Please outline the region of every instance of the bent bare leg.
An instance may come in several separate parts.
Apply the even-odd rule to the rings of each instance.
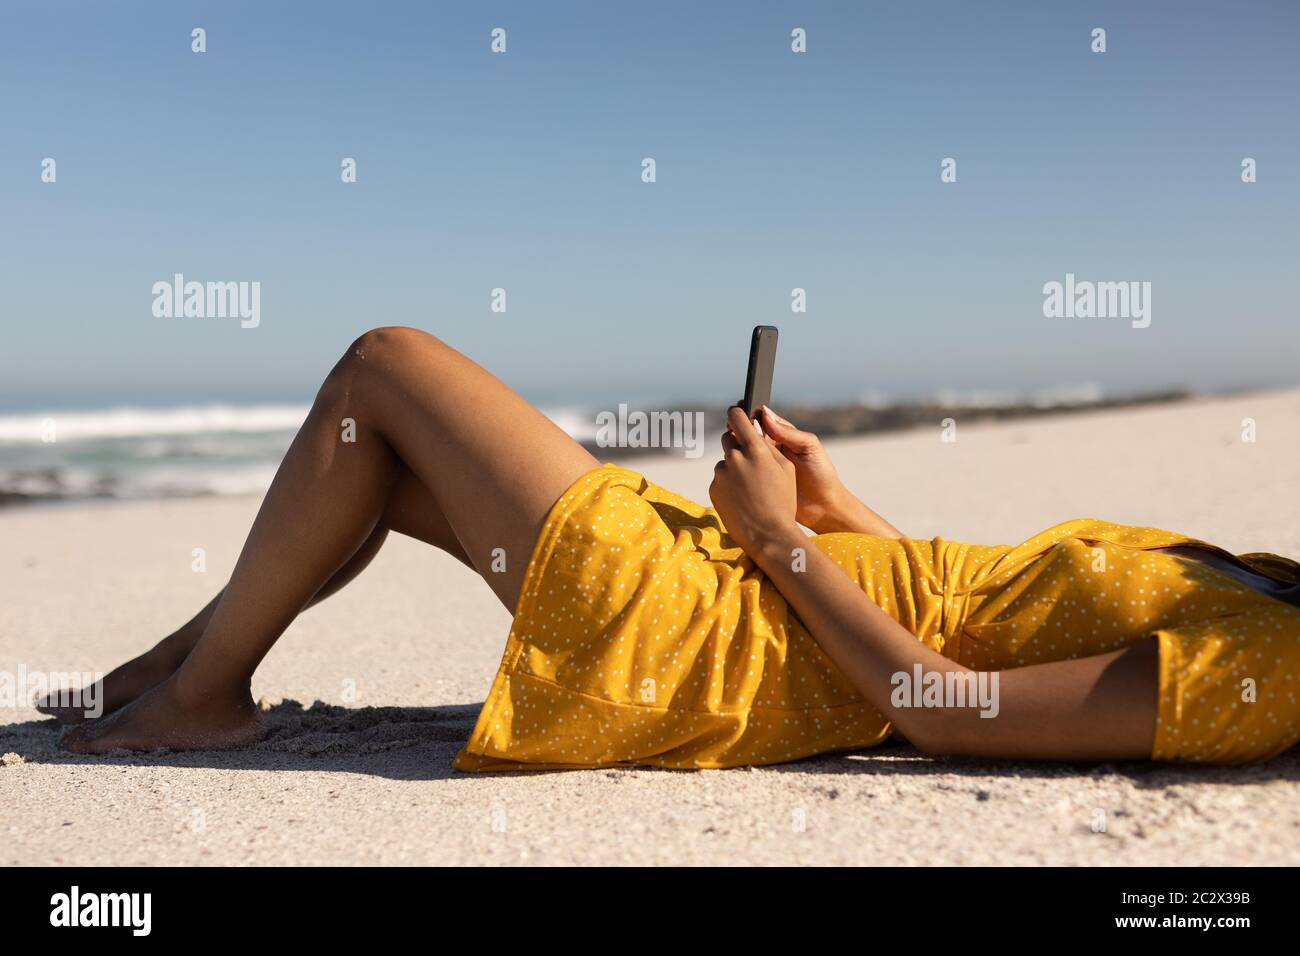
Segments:
[[[360,338],[330,374],[271,486],[230,580],[195,646],[173,675],[110,718],[69,730],[64,745],[81,752],[167,747],[185,749],[238,746],[255,738],[258,723],[249,688],[253,671],[289,623],[360,549],[381,522],[402,465],[411,471],[436,502],[468,560],[508,608],[515,606],[529,554],[547,512],[566,487],[598,462],[545,417],[486,371],[426,333],[410,329],[378,329]],[[346,419],[355,424],[355,442],[340,440]],[[505,570],[493,573],[494,555],[505,554]]]
[[[307,607],[313,606],[341,589],[361,572],[379,551],[390,530],[412,537],[444,550],[468,565],[468,559],[441,511],[441,507],[413,473],[402,466],[379,524],[348,562],[313,596]],[[104,677],[98,699],[98,717],[113,713],[170,676],[182,664],[201,636],[224,593],[224,588],[185,624],[158,642],[149,650],[112,670]],[[59,692],[52,692],[35,706],[38,711],[57,718],[62,723],[79,723],[88,719],[84,707],[67,705]]]

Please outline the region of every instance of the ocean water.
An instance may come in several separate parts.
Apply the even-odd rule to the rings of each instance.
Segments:
[[[214,403],[156,407],[123,405],[98,409],[36,410],[0,413],[0,504],[94,498],[130,499],[185,496],[261,494],[267,489],[283,456],[310,408],[307,403],[224,404]],[[591,441],[596,429],[594,414],[575,407],[557,407],[542,410],[575,439]]]
[[[305,400],[227,402],[188,399],[166,404],[170,395],[133,402],[96,396],[41,405],[39,398],[14,399],[8,407],[0,403],[0,505],[96,498],[127,499],[213,495],[260,495],[267,489],[282,458],[310,407]],[[980,408],[1018,403],[1040,408],[1085,406],[1105,399],[1104,391],[1094,385],[1082,385],[1026,395],[979,393],[941,393],[931,398],[946,407]],[[620,403],[603,403],[594,397],[539,405],[542,411],[565,432],[590,448],[596,447],[598,411],[612,412]],[[631,407],[645,409],[701,409],[699,404],[640,400]],[[705,409],[711,436],[721,432],[723,402]],[[889,409],[896,404],[886,397],[858,397],[862,407]],[[607,457],[616,457],[616,449],[606,449]],[[666,452],[683,454],[679,446]]]

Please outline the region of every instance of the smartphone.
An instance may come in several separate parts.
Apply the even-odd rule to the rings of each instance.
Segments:
[[[760,325],[753,329],[744,397],[740,405],[752,419],[762,407],[770,402],[778,333],[777,327]]]

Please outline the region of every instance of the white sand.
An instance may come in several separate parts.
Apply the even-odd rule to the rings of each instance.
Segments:
[[[1300,858],[1300,751],[1261,767],[1212,769],[1138,764],[1098,767],[926,759],[903,747],[829,757],[768,769],[694,772],[631,770],[488,776],[454,774],[449,768],[496,668],[509,617],[472,573],[420,544],[395,537],[360,580],[296,622],[259,671],[254,691],[269,700],[328,704],[305,715],[294,702],[272,711],[273,738],[244,752],[83,758],[58,753],[54,725],[26,707],[1,713],[0,768],[1,862],[17,864],[680,863],[1296,864]],[[956,444],[940,443],[938,430],[836,442],[831,451],[854,490],[908,534],[991,543],[1012,542],[1066,518],[1088,516],[1186,531],[1236,551],[1268,550],[1300,558],[1300,391],[958,429]],[[0,671],[108,670],[184,620],[221,586],[257,507],[256,500],[96,504],[0,512]],[[655,460],[641,464],[651,479],[703,501],[713,453],[696,462]],[[191,571],[191,550],[207,549],[208,573]],[[1257,422],[1258,442],[1240,441],[1244,418]],[[347,682],[360,696],[344,711]]]

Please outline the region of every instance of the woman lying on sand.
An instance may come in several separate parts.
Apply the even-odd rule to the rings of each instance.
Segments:
[[[720,767],[770,763],[878,744],[893,731],[927,753],[1103,761],[1138,758],[1238,763],[1275,756],[1300,738],[1300,564],[1265,553],[1238,557],[1181,534],[1083,519],[1060,524],[1015,547],[908,539],[845,490],[818,441],[764,408],[761,433],[740,409],[732,409],[707,508],[659,488],[632,471],[599,463],[533,407],[474,363],[423,331],[384,327],[361,336],[330,373],[268,491],[227,587],[183,628],[105,677],[105,717],[69,728],[62,745],[75,751],[238,748],[259,737],[259,713],[249,693],[252,673],[300,611],[343,587],[367,565],[391,529],[443,548],[478,573],[515,617],[503,660],[476,727],[455,765],[464,770],[645,764],[673,767]],[[42,709],[72,723],[81,715],[45,704]],[[355,421],[355,441],[343,441],[347,419]]]

